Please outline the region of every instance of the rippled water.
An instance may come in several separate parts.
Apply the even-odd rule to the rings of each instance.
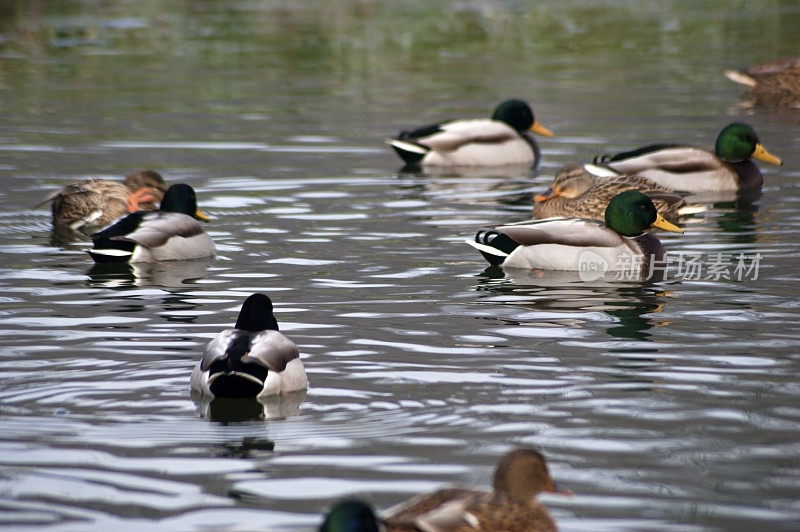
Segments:
[[[447,9],[419,2],[183,3],[148,1],[97,5],[91,2],[14,3],[0,20],[0,173],[4,186],[0,193],[0,528],[11,530],[259,530],[312,528],[333,500],[356,493],[382,508],[447,482],[487,483],[497,457],[515,443],[542,448],[557,479],[574,497],[542,496],[562,530],[679,530],[794,529],[800,521],[800,414],[797,241],[800,236],[800,114],[780,109],[738,107],[740,91],[721,76],[721,70],[795,53],[800,14],[793,2],[658,3],[658,7],[626,2],[464,2]],[[679,140],[710,146],[720,127],[736,118],[753,123],[769,149],[785,158],[784,168],[764,168],[766,187],[753,198],[720,198],[686,221],[686,235],[661,235],[670,254],[759,258],[758,272],[742,279],[680,279],[674,267],[661,284],[612,279],[584,282],[576,274],[491,269],[463,240],[485,225],[520,220],[529,214],[532,192],[543,189],[561,164],[652,141]],[[49,212],[35,203],[72,179],[120,176],[145,166],[161,171],[169,182],[189,182],[196,188],[220,255],[214,260],[113,269],[94,267],[80,242],[61,247],[51,241]],[[234,321],[243,298],[258,290],[272,296],[281,328],[299,345],[310,379],[309,392],[267,404],[197,404],[188,394],[189,375],[207,340]],[[399,129],[449,116],[480,116],[509,94],[526,97],[557,138],[540,142],[545,160],[534,174],[524,170],[429,174],[405,172],[382,140]]]

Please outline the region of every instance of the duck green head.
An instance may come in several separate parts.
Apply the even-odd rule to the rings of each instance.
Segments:
[[[508,124],[516,130],[520,132],[529,131],[552,138],[554,135],[549,129],[536,121],[532,109],[525,101],[517,99],[510,99],[499,104],[496,108],[492,116],[492,120],[502,121]]]
[[[356,500],[345,500],[338,503],[330,510],[320,528],[320,532],[378,532],[380,529],[377,518],[370,506],[363,502]]]
[[[735,162],[744,161],[752,157],[768,163],[780,166],[782,162],[780,158],[768,152],[762,144],[753,128],[747,124],[741,123],[731,123],[720,131],[715,146],[715,154],[725,162]]]
[[[683,233],[681,229],[664,219],[657,211],[649,197],[636,190],[629,190],[616,195],[609,203],[605,212],[605,222],[607,226],[622,236],[631,237],[638,236],[651,227],[655,227],[671,232]]]
[[[197,200],[195,192],[193,188],[186,184],[177,184],[171,186],[165,193],[160,206],[161,211],[182,213],[203,221],[210,221],[209,217],[200,211],[197,205]]]

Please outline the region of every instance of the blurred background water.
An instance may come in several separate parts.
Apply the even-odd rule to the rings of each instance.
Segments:
[[[407,1],[34,1],[0,0],[0,473],[0,530],[303,530],[313,528],[332,501],[356,493],[383,509],[415,493],[451,482],[488,483],[496,459],[513,444],[535,445],[548,456],[555,480],[576,495],[542,497],[563,530],[792,530],[800,520],[800,345],[797,259],[800,234],[800,111],[742,105],[740,89],[722,76],[722,71],[799,53],[800,6],[794,1]],[[525,219],[534,192],[544,190],[561,164],[652,142],[679,141],[710,147],[722,126],[736,119],[752,123],[769,149],[784,158],[784,167],[764,167],[763,195],[721,198],[687,222],[685,235],[660,235],[669,252],[761,255],[757,278],[583,282],[571,273],[489,270],[481,257],[462,242],[482,226]],[[69,181],[93,177],[118,178],[141,168],[155,168],[171,183],[188,182],[196,188],[220,254],[215,260],[114,269],[94,267],[81,242],[60,246],[51,240],[49,210],[34,205]],[[242,299],[256,290],[271,295],[282,330],[299,345],[310,379],[308,394],[263,405],[198,404],[189,396],[188,377],[207,340],[234,322]],[[407,173],[383,140],[404,128],[453,117],[487,116],[499,100],[524,97],[557,138],[540,141],[544,160],[535,172]]]

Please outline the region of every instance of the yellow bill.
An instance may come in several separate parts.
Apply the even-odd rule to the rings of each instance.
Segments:
[[[541,124],[537,121],[535,121],[530,128],[530,131],[550,138],[554,138],[554,134],[547,128]]]
[[[656,219],[651,226],[670,232],[680,233],[683,234],[683,230],[678,227],[665,219],[661,215],[657,213],[656,215]]]
[[[754,151],[752,157],[767,163],[779,166],[783,165],[782,164],[782,160],[778,157],[770,153],[766,149],[761,143],[757,143]]]
[[[197,209],[194,215],[194,217],[200,220],[207,222],[208,222],[212,219],[209,216]]]

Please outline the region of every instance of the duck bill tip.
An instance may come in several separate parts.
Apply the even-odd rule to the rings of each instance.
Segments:
[[[543,136],[550,138],[554,138],[555,136],[553,132],[549,129],[540,123],[536,121],[530,126],[530,131]]]
[[[782,166],[782,160],[778,157],[769,152],[761,143],[758,143],[752,155],[755,158],[761,161],[778,166]]]
[[[655,221],[651,226],[670,232],[682,234],[684,233],[682,229],[663,218],[664,217],[657,213],[657,217]]]

